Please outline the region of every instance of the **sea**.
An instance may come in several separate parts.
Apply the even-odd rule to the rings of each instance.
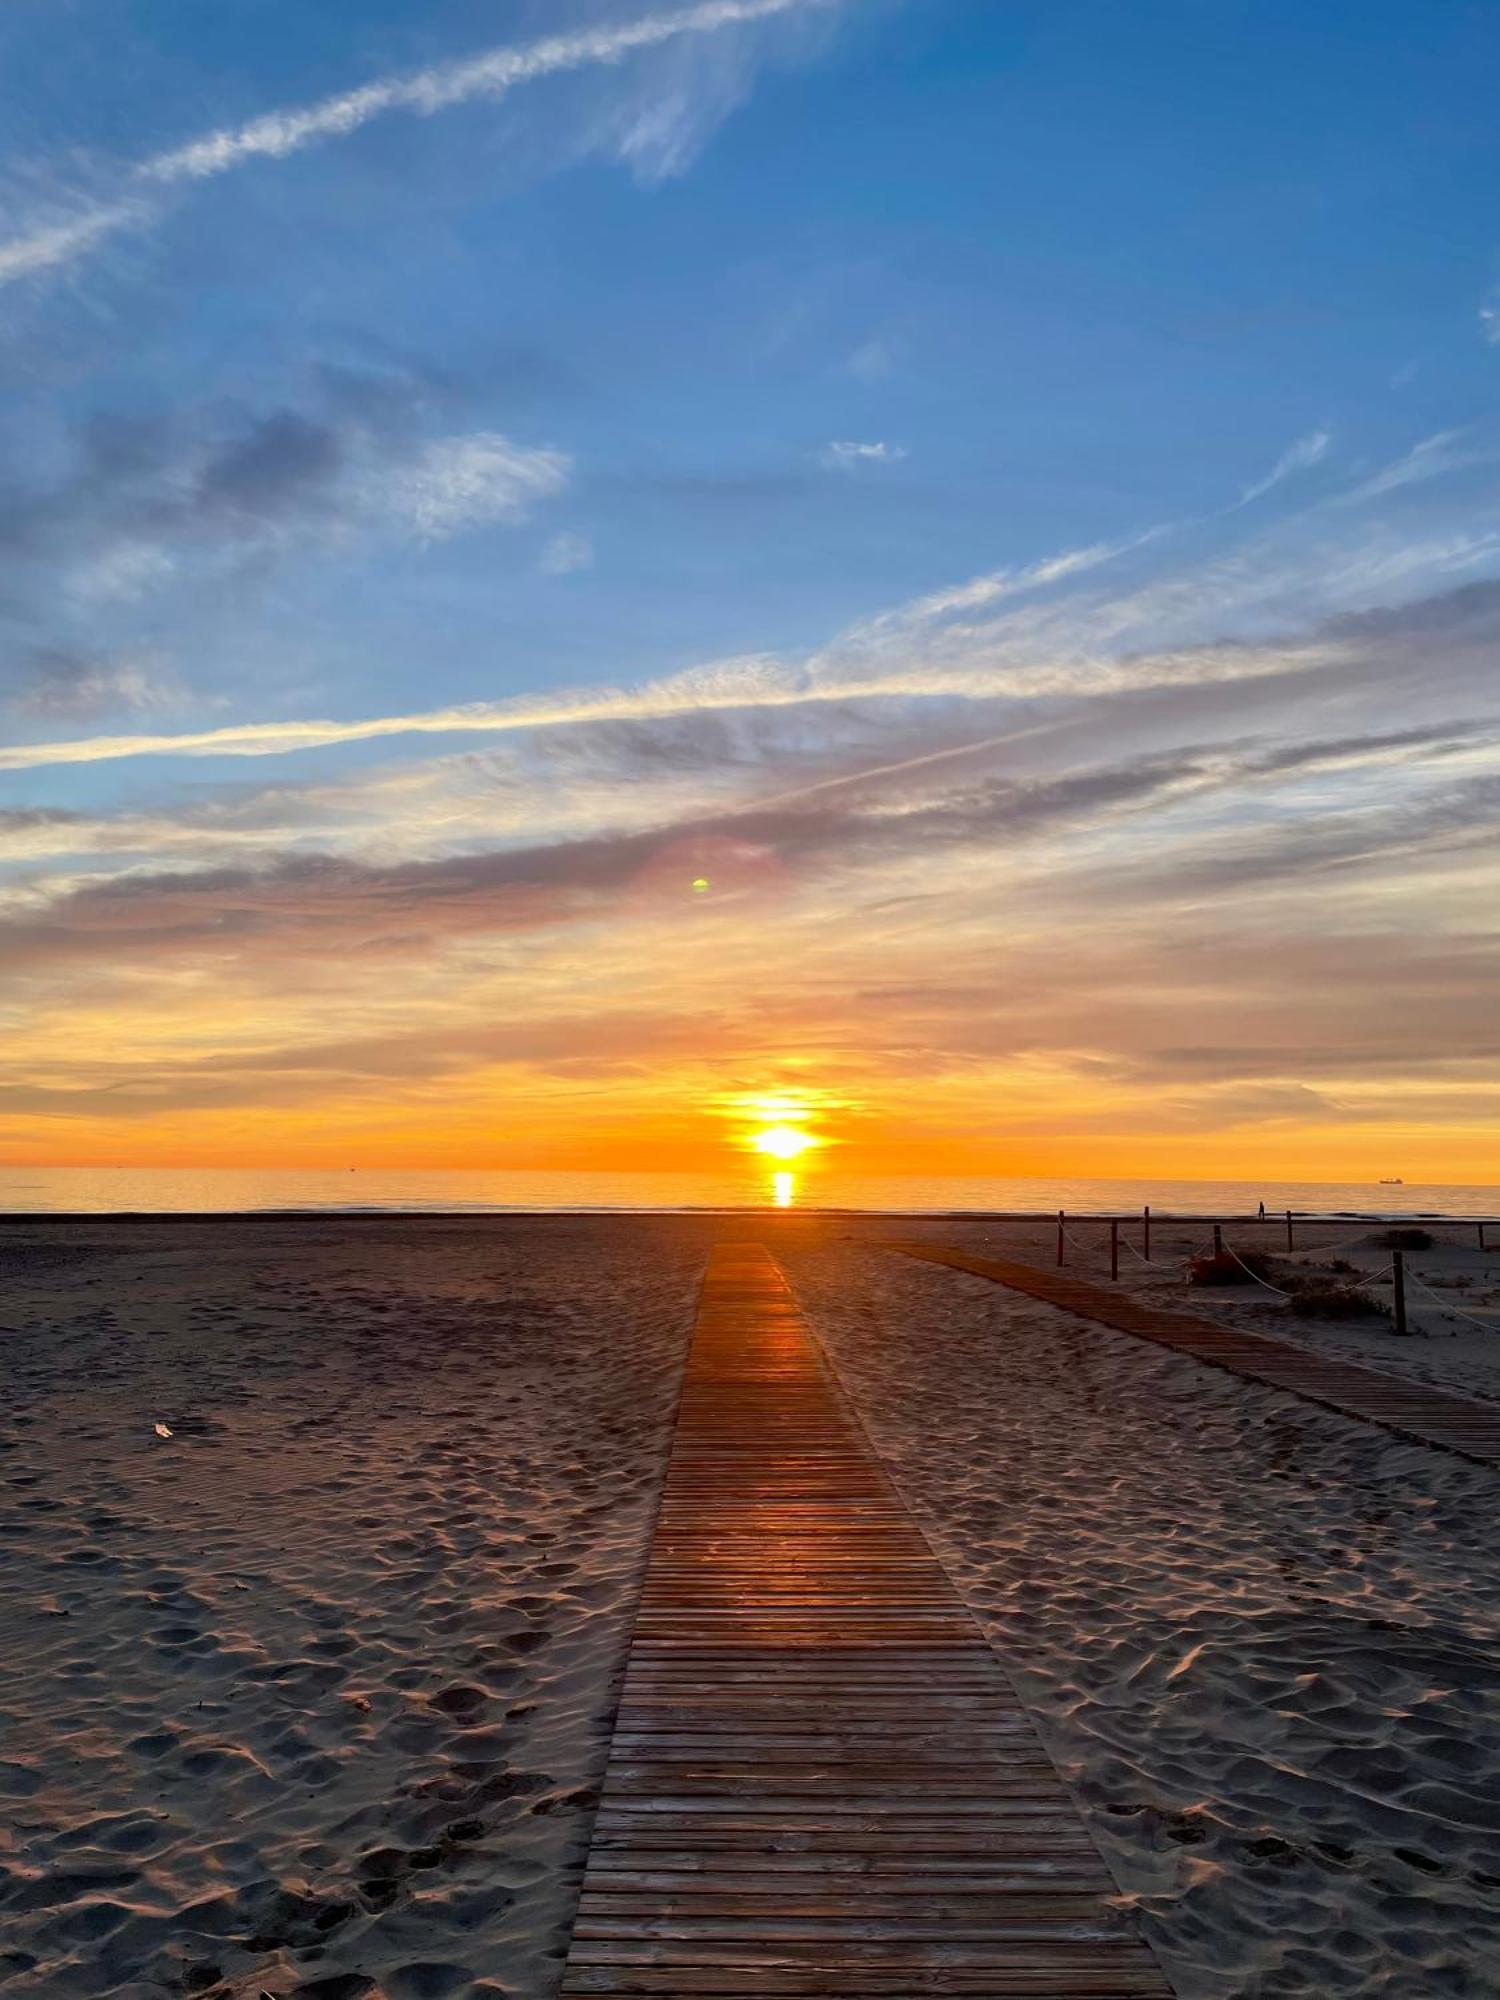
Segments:
[[[421,1170],[352,1167],[346,1170],[125,1167],[0,1167],[0,1213],[15,1214],[315,1211],[404,1213],[657,1212],[756,1209],[845,1210],[900,1213],[1127,1214],[1150,1204],[1155,1215],[1214,1216],[1253,1213],[1262,1201],[1268,1211],[1400,1218],[1429,1215],[1500,1218],[1500,1186],[1239,1180],[891,1176],[863,1178],[845,1175],[826,1162],[783,1169],[748,1160],[716,1172],[529,1172],[497,1169]]]

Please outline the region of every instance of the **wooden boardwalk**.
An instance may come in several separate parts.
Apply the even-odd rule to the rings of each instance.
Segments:
[[[977,1257],[928,1243],[904,1242],[887,1245],[908,1255],[986,1278],[1111,1328],[1162,1344],[1266,1385],[1291,1392],[1343,1414],[1375,1423],[1409,1440],[1451,1451],[1488,1465],[1500,1464],[1500,1404],[1486,1404],[1309,1350],[1272,1336],[1234,1329],[1191,1314],[1166,1310],[1132,1296],[1015,1260]]]
[[[758,1243],[716,1246],[706,1275],[675,1438],[562,1989],[564,1995],[969,1996],[1163,1996],[1171,1991],[1127,1919],[1108,1905],[1112,1884],[997,1661],[892,1488],[821,1360],[773,1260]]]

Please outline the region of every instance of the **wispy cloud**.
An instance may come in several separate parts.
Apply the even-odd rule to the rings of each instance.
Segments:
[[[423,448],[410,463],[394,472],[374,497],[410,519],[420,537],[436,539],[492,521],[520,521],[536,501],[559,493],[567,483],[572,464],[567,455],[554,450],[524,448],[495,432],[484,432],[434,441]]]
[[[1331,434],[1321,428],[1298,440],[1285,451],[1267,475],[1245,488],[1238,504],[1243,507],[1260,498],[1294,474],[1318,464],[1326,455],[1331,442]]]
[[[124,200],[85,206],[63,219],[47,222],[20,236],[0,241],[0,286],[76,261],[113,233],[147,225],[156,212],[152,204],[139,200]]]
[[[577,573],[592,567],[594,560],[594,547],[588,537],[575,531],[562,531],[551,538],[544,548],[541,559],[541,568],[545,574],[560,576]]]
[[[487,427],[433,434],[434,417],[457,414],[463,397],[393,369],[374,375],[328,370],[312,393],[257,409],[219,403],[113,416],[99,412],[79,426],[45,479],[12,479],[0,493],[0,593],[53,621],[75,608],[89,614],[266,561],[363,540],[407,539],[426,544],[487,526],[516,523],[565,488],[573,460],[552,446],[521,442]]]
[[[832,441],[818,455],[819,463],[828,469],[849,472],[868,465],[892,464],[904,460],[907,454],[903,447],[884,441]]]
[[[1015,571],[993,571],[862,621],[802,656],[735,656],[631,686],[593,686],[350,720],[315,718],[241,723],[188,733],[113,734],[0,748],[0,769],[22,770],[148,756],[258,757],[401,736],[517,734],[552,728],[807,708],[871,700],[1033,701],[1165,689],[1202,689],[1319,670],[1376,636],[1341,628],[1340,619],[1358,606],[1408,604],[1500,559],[1500,533],[1483,531],[1424,542],[1334,541],[1306,531],[1316,509],[1272,541],[1204,560],[1161,578],[1102,589],[1097,572],[1162,537],[1163,529],[1058,553]],[[1280,634],[1266,635],[1272,614],[1288,622]]]
[[[880,336],[866,341],[851,353],[844,365],[847,373],[867,385],[873,385],[888,378],[894,372],[895,358],[890,343]]]
[[[913,628],[939,624],[964,614],[985,610],[1003,600],[1039,591],[1107,564],[1159,538],[1166,530],[1155,527],[1136,535],[1059,552],[1019,568],[997,569],[924,596],[858,624],[844,637],[847,645],[862,646],[912,632]]]
[[[1023,566],[989,571],[855,623],[805,654],[734,656],[631,685],[586,686],[355,718],[252,719],[189,731],[117,731],[0,748],[0,770],[29,770],[147,757],[255,758],[403,737],[534,736],[537,732],[661,725],[717,717],[738,728],[750,717],[830,714],[853,703],[965,703],[981,737],[1022,723],[1024,704],[1171,689],[1196,693],[1336,669],[1400,638],[1384,629],[1424,598],[1470,615],[1478,586],[1458,588],[1500,561],[1500,528],[1469,503],[1464,533],[1395,536],[1382,521],[1352,531],[1349,512],[1327,498],[1239,544],[1154,573],[1103,574],[1168,536],[1166,527],[1055,553]],[[404,429],[386,504],[412,533],[437,533],[482,516],[493,520],[558,487],[566,465],[556,453],[525,455],[485,432],[473,448],[451,439],[413,447]],[[306,480],[322,481],[328,448],[296,423],[269,417],[212,444],[191,478],[166,480],[169,516],[187,492],[194,535],[214,527],[237,536],[271,509],[295,506]],[[1449,432],[1424,441],[1365,486],[1422,475],[1464,434]],[[139,465],[139,437],[95,439],[91,491],[115,462]],[[556,537],[541,559],[551,568],[578,564],[582,550]],[[140,507],[133,471],[109,517]]]
[[[1359,504],[1409,486],[1430,481],[1467,466],[1484,462],[1486,453],[1472,448],[1460,448],[1460,442],[1468,434],[1460,428],[1436,433],[1418,442],[1399,458],[1340,495],[1334,504],[1350,505]]]
[[[148,655],[96,661],[54,649],[41,649],[21,665],[7,704],[18,715],[49,719],[51,723],[89,721],[114,711],[127,710],[140,715],[167,712],[181,701],[181,691],[162,672],[158,663]]]
[[[574,71],[619,64],[632,55],[690,36],[704,35],[786,14],[844,4],[844,0],[701,0],[698,5],[621,24],[580,29],[517,46],[495,48],[469,58],[378,81],[301,106],[278,109],[237,126],[223,128],[157,154],[126,170],[111,197],[0,243],[0,284],[75,261],[113,233],[147,224],[155,211],[149,195],[226,175],[255,160],[280,160],[317,144],[347,136],[375,120],[399,112],[427,117],[468,102],[497,101],[526,84]]]
[[[1417,730],[1267,748],[1258,743],[1189,744],[1114,758],[1105,753],[1024,774],[1007,767],[962,770],[931,756],[865,773],[860,784],[821,787],[716,813],[426,859],[385,861],[281,852],[258,864],[143,872],[73,883],[14,908],[0,933],[18,957],[175,956],[211,946],[216,954],[256,954],[277,940],[293,949],[325,950],[336,937],[368,954],[410,956],[443,937],[563,927],[644,891],[643,914],[658,900],[649,892],[658,857],[717,858],[728,884],[750,891],[766,885],[768,862],[803,879],[858,869],[878,887],[881,872],[923,866],[957,849],[1004,871],[1020,842],[1096,835],[1101,822],[1141,824],[1163,890],[1196,890],[1222,866],[1253,895],[1258,876],[1245,866],[1244,842],[1271,859],[1287,845],[1330,864],[1355,867],[1417,844],[1442,849],[1480,839],[1492,847],[1497,786],[1491,738]],[[1378,766],[1386,773],[1384,794],[1345,814],[1307,816],[1298,786],[1315,772]],[[1221,818],[1225,796],[1249,789],[1284,796],[1283,816],[1226,835]],[[1422,756],[1467,744],[1486,751],[1489,763],[1454,783],[1443,769],[1423,770]],[[17,816],[16,839],[48,835],[50,826],[34,813]],[[1395,799],[1393,758],[1408,757],[1411,787]],[[1205,827],[1173,816],[1200,808],[1210,816]],[[659,885],[670,893],[682,866]]]

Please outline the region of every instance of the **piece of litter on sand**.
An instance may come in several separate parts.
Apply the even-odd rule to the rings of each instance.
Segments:
[[[160,1437],[165,1439],[173,1437],[173,1432],[168,1426],[159,1421],[154,1424],[154,1432]]]

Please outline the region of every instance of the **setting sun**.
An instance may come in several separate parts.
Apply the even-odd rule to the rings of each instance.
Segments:
[[[795,1159],[817,1143],[811,1136],[788,1125],[775,1125],[761,1130],[752,1135],[751,1143],[754,1149],[778,1159],[786,1160]]]

